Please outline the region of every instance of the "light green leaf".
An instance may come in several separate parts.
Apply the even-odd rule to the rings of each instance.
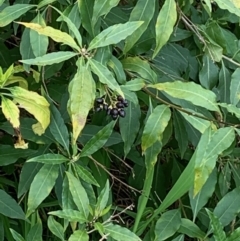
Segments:
[[[55,182],[58,176],[59,165],[51,165],[45,164],[36,175],[34,178],[32,183],[30,187],[28,201],[28,208],[27,213],[28,217],[32,212],[36,211],[35,210],[50,193],[55,184]]]
[[[102,0],[100,1],[95,1],[94,5],[93,10],[92,25],[94,26],[97,22],[100,16],[107,15],[112,8],[114,7],[118,4],[120,0]]]
[[[142,21],[136,21],[134,22],[128,22],[124,24],[118,24],[111,26],[104,30],[99,34],[91,41],[89,45],[88,50],[91,50],[97,48],[119,43],[120,41],[124,39],[128,36],[132,34],[136,29],[140,27],[143,23]]]
[[[89,236],[85,230],[75,230],[73,234],[69,237],[68,241],[89,241]]]
[[[228,103],[229,105],[230,101],[230,92],[231,76],[230,72],[225,66],[223,61],[222,60],[222,65],[221,69],[219,73],[219,87],[218,85],[219,92],[220,102]]]
[[[70,209],[76,210],[77,208],[73,200],[73,198],[70,191],[69,187],[69,183],[66,175],[63,180],[62,189],[62,206],[63,210]]]
[[[41,221],[39,221],[34,225],[33,225],[27,235],[26,241],[42,241],[42,225]]]
[[[124,47],[124,53],[128,52],[134,45],[139,39],[146,30],[154,14],[155,8],[155,1],[149,0],[138,0],[130,15],[129,22],[134,21],[143,21],[143,23],[134,33],[127,37],[125,46]]]
[[[155,29],[156,27],[156,47],[153,54],[153,58],[154,58],[165,44],[166,44],[170,37],[173,31],[173,28],[175,24],[177,19],[177,15],[176,4],[174,0],[166,0],[162,8],[159,13],[156,24]]]
[[[110,223],[104,225],[104,230],[106,234],[109,234],[109,236],[118,241],[126,240],[131,241],[140,241],[142,240],[138,237],[132,232],[128,229],[120,226],[118,225],[114,225]]]
[[[240,199],[240,187],[238,187],[236,188],[225,195],[217,204],[214,210],[214,215],[218,217],[219,220],[224,227],[228,225],[235,217],[240,211],[240,205],[239,207]]]
[[[80,181],[70,173],[68,172],[66,172],[68,179],[69,183],[69,187],[74,201],[80,212],[82,217],[87,220],[89,213],[89,200],[87,194]]]
[[[0,13],[0,27],[3,27],[7,25],[12,22],[16,19],[18,18],[29,10],[36,6],[37,5],[23,4],[13,4],[15,5],[5,7]]]
[[[80,212],[75,210],[69,209],[64,209],[66,210],[52,211],[48,213],[48,214],[56,216],[60,218],[61,218],[65,219],[70,222],[79,222],[81,224],[88,221],[84,218],[82,212]]]
[[[240,16],[240,9],[231,1],[219,0],[215,0],[215,1],[221,9],[225,9],[229,11],[229,12],[234,14],[238,16],[239,18]]]
[[[139,78],[134,78],[136,79],[133,79],[127,82],[124,86],[124,88],[126,88],[131,91],[138,91],[142,89],[145,85],[145,81],[143,79]]]
[[[183,99],[189,101],[195,105],[200,106],[213,111],[217,111],[220,112],[216,102],[216,95],[212,92],[203,88],[199,85],[194,83],[195,82],[187,82],[176,81],[172,82],[168,82],[151,85],[147,86],[149,87],[160,90],[165,92],[171,96],[176,98]]]
[[[236,228],[238,229],[235,229],[227,239],[227,241],[235,241],[239,240],[240,236],[240,228]]]
[[[69,159],[60,154],[55,154],[47,153],[49,154],[45,154],[31,158],[32,159],[27,160],[27,162],[38,162],[46,164],[50,164],[54,165],[55,164],[59,164],[69,161]]]
[[[117,81],[121,84],[125,84],[126,82],[126,75],[123,69],[122,63],[119,60],[119,59],[112,55],[110,61],[109,59],[108,66],[114,71]]]
[[[77,68],[77,72],[74,77],[71,81],[68,89],[70,96],[68,102],[68,112],[71,118],[73,130],[73,143],[75,143],[78,137],[85,125],[89,111],[92,107],[94,102],[95,96],[96,87],[89,68],[81,64],[81,59],[78,59],[77,64],[76,62]]]
[[[43,0],[39,2],[37,8],[39,9],[47,5],[51,5],[50,4],[55,2],[57,0]]]
[[[211,221],[211,226],[213,230],[214,234],[214,236],[215,240],[220,241],[226,241],[226,235],[224,231],[223,226],[217,216],[215,215],[207,209],[206,210]]]
[[[144,152],[152,145],[157,141],[161,141],[162,139],[162,134],[166,127],[171,116],[171,112],[168,106],[164,105],[158,105],[153,111],[150,115],[146,123],[143,131],[142,140],[142,145],[141,143],[142,148],[142,152]]]
[[[94,153],[101,148],[102,148],[107,141],[111,135],[113,130],[113,128],[116,122],[115,121],[111,121],[109,124],[104,127],[95,135],[89,140],[83,148],[81,152],[81,157],[88,156]]]
[[[120,87],[110,71],[110,70],[99,62],[93,59],[90,59],[89,62],[91,66],[92,71],[98,76],[100,82],[107,85],[108,87],[114,91],[115,91],[122,96],[123,96],[123,94],[120,88]]]
[[[120,130],[121,135],[124,142],[124,153],[125,157],[126,157],[130,150],[134,142],[139,130],[140,125],[140,121],[139,121],[141,114],[141,112],[139,104],[135,104],[130,101],[129,104],[128,108],[125,109],[126,116],[124,117],[126,118],[120,118],[119,122]],[[132,136],[131,137],[131,138],[128,137]]]
[[[35,56],[35,57],[39,57],[45,55],[47,52],[49,41],[48,37],[43,35],[41,35],[37,32],[31,29],[30,30],[30,39],[31,47]],[[45,21],[41,14],[39,12],[38,14],[32,21],[32,23],[36,23],[42,25],[42,26],[46,26]]]
[[[38,34],[46,36],[51,38],[56,42],[65,44],[69,46],[78,51],[80,51],[80,47],[76,44],[75,40],[68,34],[57,29],[55,29],[49,26],[45,26],[35,23],[17,22],[17,23],[25,26],[26,27],[38,32]]]
[[[99,185],[96,180],[88,170],[80,165],[75,165],[76,169],[77,172],[79,177],[84,181],[90,184],[92,184],[99,187]]]
[[[50,65],[59,63],[69,59],[79,54],[74,52],[68,51],[57,51],[59,52],[55,52],[44,55],[43,56],[32,59],[30,59],[20,60],[20,62],[31,65],[35,65],[42,66]]]
[[[240,68],[237,68],[234,72],[231,77],[230,92],[230,98],[231,104],[236,105],[239,103],[240,97],[240,80],[239,82],[240,76]]]
[[[240,109],[234,105],[223,103],[219,103],[218,105],[224,108],[226,108],[229,113],[233,114],[238,118],[240,119]]]
[[[181,214],[179,210],[171,210],[166,212],[158,219],[158,220],[155,227],[155,230],[154,230],[156,238],[154,239],[157,241],[161,241],[166,239],[170,237],[174,234],[176,233],[176,232],[179,228],[181,224]]]
[[[181,225],[179,229],[178,230],[179,233],[182,233],[188,236],[189,237],[193,238],[197,238],[201,240],[205,240],[204,239],[206,235],[197,225],[190,220],[185,218],[182,218],[181,221]]]
[[[23,237],[18,233],[14,230],[10,228],[11,229],[9,229],[15,241],[25,241]]]
[[[64,230],[61,224],[55,220],[52,216],[49,216],[47,221],[47,225],[49,229],[52,233],[63,241],[65,240],[64,237]]]
[[[25,220],[25,215],[22,209],[17,203],[11,196],[1,189],[0,190],[0,213],[7,217],[8,217],[16,219],[20,219]]]

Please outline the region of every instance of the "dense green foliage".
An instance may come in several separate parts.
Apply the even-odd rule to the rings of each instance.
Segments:
[[[0,0],[0,171],[0,241],[52,241],[59,240],[78,241],[116,240],[141,241],[183,240],[228,241],[240,240],[240,150],[239,146],[240,92],[240,28],[239,24],[240,10],[240,0],[197,1],[189,0],[77,0],[9,1]]]

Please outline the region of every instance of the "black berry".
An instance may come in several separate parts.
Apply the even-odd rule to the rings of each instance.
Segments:
[[[96,110],[96,112],[99,112],[103,109],[101,107],[97,107]]]
[[[118,115],[118,109],[117,108],[113,108],[110,113],[112,116],[117,115]]]
[[[117,108],[124,108],[124,104],[120,102],[117,102],[116,105]]]
[[[118,112],[119,116],[123,117],[124,119],[125,115],[125,111],[122,109],[121,108]]]
[[[108,109],[108,105],[107,104],[103,104],[103,109],[107,111]]]
[[[109,108],[108,107],[107,114],[108,115],[112,114],[111,113],[111,110],[113,109]]]
[[[103,104],[104,101],[103,98],[97,98],[96,101],[98,104]]]
[[[118,97],[117,95],[117,100],[119,101],[123,101],[125,99],[123,97],[119,95]]]
[[[117,119],[118,115],[112,115],[112,119],[115,120]]]
[[[122,102],[125,107],[128,107],[128,101],[127,100],[123,100]]]

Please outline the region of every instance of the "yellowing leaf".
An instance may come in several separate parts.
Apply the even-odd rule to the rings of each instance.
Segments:
[[[6,98],[3,95],[2,98],[2,111],[7,120],[11,123],[14,128],[19,128],[20,124],[19,119],[19,110],[17,106],[11,100]]]
[[[240,0],[230,0],[236,7],[240,9]]]
[[[48,126],[50,122],[50,115],[49,104],[46,99],[35,92],[29,91],[24,89],[20,87],[11,87],[9,89],[14,97],[14,101],[18,102],[22,108],[23,108],[33,115],[38,121],[42,129],[43,130],[39,132],[42,134],[45,131]]]
[[[82,130],[85,125],[88,114],[93,105],[95,97],[95,83],[92,77],[90,70],[86,66],[81,63],[81,59],[79,59],[76,64],[78,68],[77,72],[72,80],[69,85],[69,94],[70,94],[68,102],[68,111],[72,121],[73,131],[73,144],[75,143],[78,137]]]
[[[22,139],[18,141],[14,144],[14,147],[17,149],[28,149],[28,143],[24,143],[26,142]]]
[[[50,37],[56,42],[64,43],[64,44],[68,45],[73,48],[79,51],[80,51],[80,47],[78,46],[74,40],[70,35],[66,33],[48,26],[42,26],[38,24],[34,23],[18,22],[16,22],[23,25],[28,28],[32,29],[38,32],[39,34],[44,35]]]

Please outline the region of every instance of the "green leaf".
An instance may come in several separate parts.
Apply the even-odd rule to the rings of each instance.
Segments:
[[[217,157],[225,150],[231,145],[235,138],[234,129],[231,127],[225,127],[227,128],[222,128],[216,131],[214,134],[210,135],[210,138],[206,143],[202,150],[199,150],[199,154],[197,160],[196,158],[195,166],[195,170],[194,191],[194,196],[199,192],[211,173],[216,164]]]
[[[211,89],[217,84],[219,76],[219,69],[210,58],[209,56],[204,55],[203,58],[203,64],[202,68],[199,72],[199,78],[201,85],[207,89]]]
[[[54,165],[55,164],[59,164],[69,161],[69,159],[60,154],[55,154],[47,153],[49,154],[45,154],[38,156],[32,158],[27,160],[27,162],[39,162],[41,163]]]
[[[231,104],[236,105],[239,103],[240,97],[240,80],[239,82],[240,74],[240,68],[237,68],[234,72],[231,77],[230,92],[230,98]]]
[[[149,64],[146,60],[143,60],[138,57],[129,57],[127,58],[126,58],[122,61],[123,67],[126,71],[130,71],[135,73],[141,77],[142,78],[146,80],[146,82],[151,83],[156,83],[157,81],[157,77],[156,73],[152,70]]]
[[[165,129],[171,116],[171,112],[169,107],[165,105],[158,105],[153,111],[148,118],[143,131],[142,140],[142,145],[141,143],[143,153],[152,145],[157,141],[161,141],[163,132]]]
[[[55,184],[55,182],[58,176],[59,166],[60,165],[51,165],[45,164],[36,175],[34,178],[32,183],[30,187],[28,201],[28,208],[27,213],[29,216],[32,212],[36,211],[35,210],[50,193]]]
[[[240,16],[240,9],[236,7],[234,3],[232,2],[234,1],[232,1],[216,0],[215,1],[221,9],[225,9],[229,11],[231,13],[236,14],[239,18]]]
[[[89,241],[89,236],[85,230],[77,230],[75,231],[74,232],[69,238],[68,241]]]
[[[216,215],[221,223],[224,227],[228,225],[235,217],[240,211],[240,205],[239,207],[240,197],[240,187],[238,187],[233,190],[225,195],[217,204],[214,210],[214,215]]]
[[[172,236],[179,228],[181,224],[181,215],[179,210],[172,210],[165,212],[158,220],[155,227],[155,230],[154,230],[156,238],[154,239],[157,241],[161,241],[166,239]]]
[[[7,25],[12,22],[16,19],[18,18],[25,13],[34,7],[36,7],[36,5],[24,4],[13,4],[15,5],[5,7],[0,13],[0,27],[3,27]]]
[[[68,209],[64,209],[66,210],[52,211],[48,213],[48,214],[56,216],[60,218],[62,218],[68,220],[70,222],[79,222],[81,224],[88,221],[84,218],[82,212],[81,212],[74,210]]]
[[[185,218],[182,218],[181,221],[181,225],[179,229],[178,228],[178,232],[187,235],[189,237],[193,238],[197,238],[201,240],[205,240],[204,239],[206,235],[197,225],[190,220]]]
[[[215,186],[217,182],[217,171],[218,170],[214,169],[198,194],[194,197],[193,196],[193,189],[194,188],[190,189],[189,194],[190,204],[192,209],[193,215],[193,220],[195,223],[195,220],[199,211],[200,211],[212,196],[215,189]]]
[[[239,240],[240,236],[240,228],[236,228],[238,229],[235,229],[227,239],[227,241],[235,241]]]
[[[50,6],[61,15],[61,18],[60,19],[62,20],[67,23],[69,30],[71,30],[75,37],[78,42],[78,44],[81,48],[82,46],[82,39],[81,35],[79,31],[75,25],[71,20],[70,18],[66,16],[60,11],[56,8],[52,6]],[[59,20],[59,19],[57,20],[58,22]]]
[[[76,210],[77,208],[73,200],[73,198],[70,191],[69,184],[68,179],[67,181],[67,176],[65,176],[63,180],[62,189],[62,207],[64,210],[69,209],[74,209]]]
[[[136,4],[131,13],[129,20],[129,22],[136,21],[143,21],[143,24],[132,34],[128,37],[127,37],[125,46],[124,47],[124,53],[128,52],[134,45],[139,39],[146,30],[154,14],[155,8],[155,1],[147,0],[138,0]]]
[[[140,241],[142,240],[138,237],[132,232],[128,229],[120,226],[118,225],[114,225],[110,223],[104,225],[104,230],[106,234],[109,234],[109,236],[118,241],[126,240],[131,241]]]
[[[15,240],[16,241],[25,241],[23,237],[18,233],[14,230],[10,228],[11,229],[9,229],[12,235]]]
[[[49,53],[40,57],[34,58],[35,59],[30,59],[20,60],[20,62],[31,65],[35,65],[42,66],[50,65],[62,62],[71,58],[79,54],[74,52],[68,51],[59,51],[57,52]]]
[[[81,157],[88,156],[94,153],[98,150],[103,147],[112,133],[114,125],[115,125],[115,121],[111,121],[109,124],[104,127],[94,136],[89,140],[83,148],[81,152]]]
[[[126,88],[131,91],[138,91],[142,89],[145,85],[145,81],[143,79],[139,78],[134,78],[136,79],[133,79],[127,82],[124,86],[124,88]]]
[[[123,95],[123,94],[120,87],[110,71],[110,70],[99,62],[93,59],[90,59],[89,62],[91,66],[92,71],[98,76],[100,82],[107,85],[108,87],[114,91],[116,91],[118,94]]]
[[[57,29],[47,26],[43,26],[39,24],[35,23],[17,22],[17,23],[22,25],[35,31],[39,33],[38,34],[46,36],[51,38],[56,42],[65,44],[69,46],[78,51],[80,51],[80,47],[76,44],[75,40],[68,34]],[[31,38],[31,35],[30,36]]]
[[[90,184],[92,184],[99,187],[99,185],[95,179],[89,171],[85,168],[80,165],[75,165],[76,169],[77,172],[79,177],[84,181]]]
[[[109,60],[108,65],[114,72],[117,80],[119,84],[125,84],[126,82],[126,75],[123,69],[122,63],[114,56],[112,55],[111,59]]]
[[[96,90],[95,83],[90,72],[89,68],[81,64],[81,59],[78,59],[77,64],[76,62],[77,68],[77,72],[74,77],[71,81],[68,89],[70,96],[68,102],[68,112],[71,118],[73,130],[73,143],[75,143],[78,137],[85,125],[89,111],[92,107],[95,99],[95,88]]]
[[[37,32],[31,29],[30,30],[30,39],[31,47],[35,57],[39,57],[44,55],[48,52],[47,51],[49,43],[49,40],[47,36],[41,35]],[[36,23],[43,26],[46,26],[45,21],[44,19],[40,13],[38,13],[38,14],[32,21],[32,23]]]
[[[100,1],[95,1],[94,5],[93,10],[92,25],[94,26],[97,22],[100,16],[107,15],[112,8],[116,6],[119,2],[121,0],[102,0]]]
[[[158,83],[160,84],[151,85],[147,86],[162,91],[163,91],[173,97],[186,100],[190,102],[195,105],[203,107],[209,110],[216,111],[220,112],[216,102],[216,97],[214,93],[208,90],[206,90],[199,85],[194,83],[195,82],[189,82],[173,81],[175,82]]]
[[[139,130],[140,125],[140,121],[139,121],[141,114],[141,112],[139,104],[135,104],[130,101],[129,104],[128,109],[127,107],[125,111],[126,115],[125,118],[120,118],[119,122],[120,130],[121,135],[124,142],[124,153],[125,157],[126,157],[130,150],[134,142]]]
[[[165,44],[166,44],[170,37],[173,31],[173,28],[175,24],[177,19],[177,15],[176,4],[174,0],[166,0],[162,8],[159,13],[156,24],[155,28],[156,30],[156,46],[153,54],[153,58],[154,58]]]
[[[220,221],[216,215],[215,215],[207,209],[206,210],[211,221],[211,226],[213,230],[214,234],[214,236],[215,240],[220,241],[226,241],[226,235],[223,229],[223,227]]]
[[[83,27],[84,27],[90,35],[92,38],[94,35],[94,29],[92,27],[92,22],[93,8],[95,1],[96,0],[78,0],[78,4],[80,12]]]
[[[183,156],[187,148],[188,144],[187,134],[186,129],[184,123],[184,121],[180,114],[176,111],[174,111],[173,114],[173,124],[175,136],[176,140],[177,140],[181,155],[181,158],[183,158]]]
[[[25,158],[35,153],[37,152],[35,150],[27,149],[26,150],[20,149],[15,149],[14,147],[6,145],[0,145],[0,166],[4,166],[9,165],[16,162],[19,158]]]
[[[50,100],[50,98],[47,98],[50,104],[50,112],[51,116],[50,117],[50,123],[49,128],[55,140],[64,147],[67,152],[69,153],[69,135],[68,130],[61,115],[59,111],[55,106]]]
[[[17,203],[11,196],[1,189],[0,190],[0,213],[8,217],[16,219],[20,219],[25,220],[25,215],[22,209]]]
[[[69,184],[69,186],[73,199],[81,214],[81,217],[85,217],[84,218],[86,221],[88,219],[89,211],[89,200],[87,194],[80,181],[70,173],[68,172],[66,172],[68,178]]]
[[[136,29],[140,27],[143,23],[142,21],[136,21],[132,22],[128,22],[124,24],[118,24],[111,26],[104,30],[99,34],[91,41],[89,45],[88,50],[96,49],[97,48],[106,46],[119,43],[120,41],[124,39],[128,36],[132,34]]]
[[[52,216],[49,216],[47,221],[47,225],[49,229],[52,233],[63,241],[65,240],[64,237],[64,230],[61,224],[56,221]]]
[[[35,225],[33,225],[27,235],[26,241],[42,241],[42,223],[38,221]]]

